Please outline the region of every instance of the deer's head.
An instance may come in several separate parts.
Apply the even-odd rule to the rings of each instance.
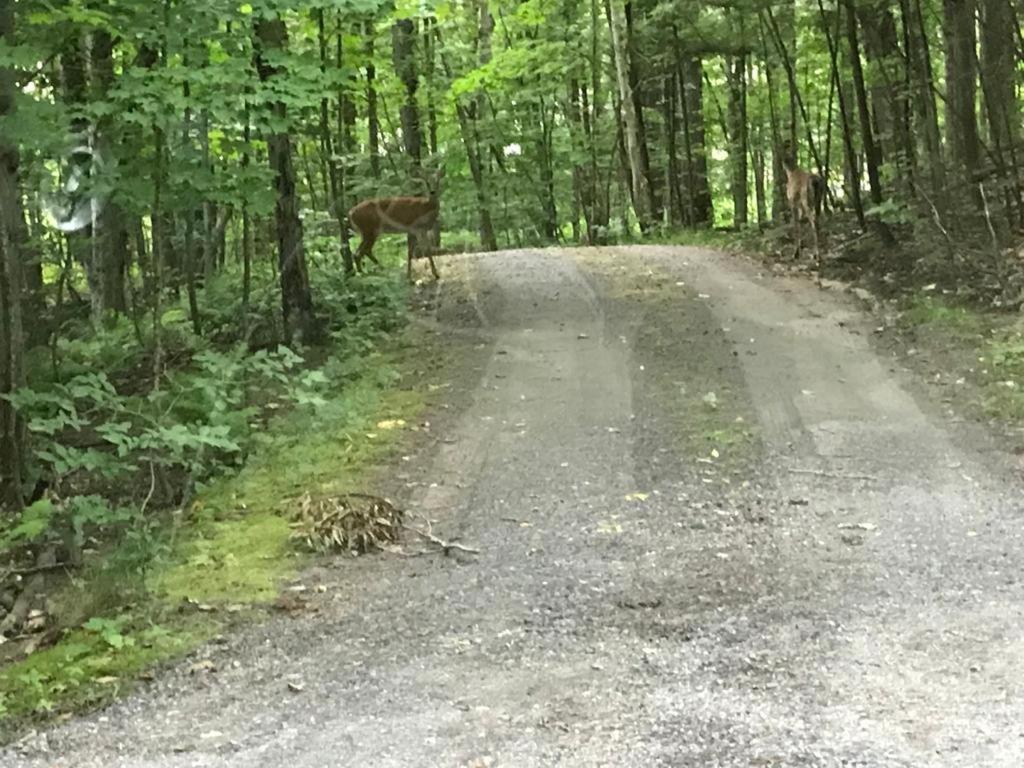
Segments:
[[[439,198],[443,179],[445,175],[445,167],[443,166],[432,172],[420,172],[420,178],[427,192],[427,196],[433,201],[437,201]]]

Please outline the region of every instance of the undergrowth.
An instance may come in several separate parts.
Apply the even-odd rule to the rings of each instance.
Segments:
[[[422,393],[402,378],[415,350],[404,325],[408,290],[402,274],[392,265],[384,272],[346,280],[339,272],[321,272],[314,285],[328,339],[320,348],[294,349],[275,344],[273,290],[255,291],[245,312],[235,293],[214,280],[207,295],[223,290],[223,301],[204,301],[203,335],[195,335],[184,307],[171,306],[162,317],[165,366],[154,379],[152,338],[126,318],[97,330],[84,327],[61,343],[56,355],[42,350],[32,362],[29,385],[13,397],[32,430],[34,482],[46,492],[17,516],[0,516],[0,558],[13,564],[0,570],[0,593],[6,581],[23,587],[41,552],[62,567],[42,572],[46,631],[0,646],[0,666],[20,650],[36,652],[0,667],[0,742],[29,720],[104,702],[121,691],[147,667],[182,654],[276,596],[282,581],[295,575],[308,559],[289,545],[288,510],[302,492],[348,490],[369,480],[371,471],[400,441],[424,405]]]

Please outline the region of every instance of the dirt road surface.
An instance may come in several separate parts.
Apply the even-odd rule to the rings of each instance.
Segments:
[[[376,557],[332,562],[309,576],[330,585],[314,614],[269,620],[199,654],[217,665],[215,674],[190,675],[187,662],[120,704],[44,731],[0,753],[1,766],[133,767],[396,768],[603,766],[814,766],[1018,768],[1024,763],[1024,521],[1021,479],[1009,457],[917,395],[911,378],[871,349],[869,321],[842,297],[796,280],[763,275],[744,261],[696,248],[640,247],[587,250],[523,250],[448,259],[427,324],[476,350],[478,365],[453,378],[450,414],[436,440],[395,472],[404,507],[431,517],[437,534],[479,549],[479,556]]]

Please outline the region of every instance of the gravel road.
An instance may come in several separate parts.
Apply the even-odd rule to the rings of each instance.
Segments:
[[[523,250],[450,258],[425,323],[477,352],[451,382],[451,408],[435,422],[435,439],[395,470],[395,488],[405,506],[432,518],[436,534],[481,550],[479,555],[340,559],[313,570],[307,581],[326,585],[313,613],[269,619],[199,653],[219,671],[190,675],[188,661],[107,710],[52,727],[0,753],[3,768],[228,766],[270,768],[549,768],[553,766],[815,766],[1017,768],[1024,765],[1024,495],[1012,458],[925,400],[906,373],[871,349],[869,320],[844,298],[799,280],[763,275],[750,263],[710,251],[676,246],[579,250]]]

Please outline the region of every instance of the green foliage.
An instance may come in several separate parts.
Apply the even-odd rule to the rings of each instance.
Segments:
[[[965,307],[932,296],[922,295],[912,299],[902,315],[902,321],[911,326],[922,327],[963,337],[977,336],[985,331],[983,322],[977,313]]]

